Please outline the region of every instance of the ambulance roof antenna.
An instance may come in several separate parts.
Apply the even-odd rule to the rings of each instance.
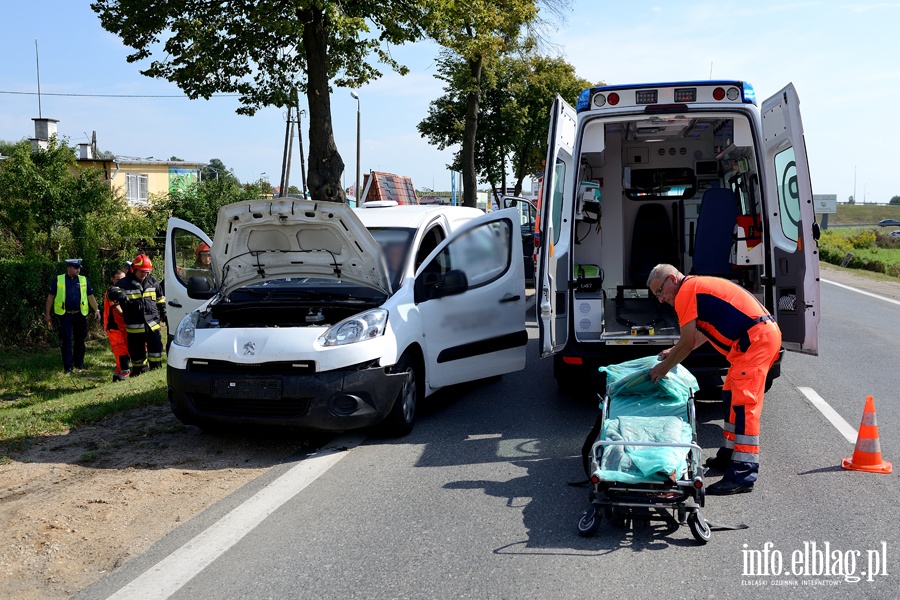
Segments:
[[[35,38],[36,67],[37,73],[37,86],[38,94],[39,114],[39,118],[42,118],[41,103],[40,77],[39,66],[38,42]]]
[[[712,80],[713,63],[711,60],[710,67],[709,79]]]

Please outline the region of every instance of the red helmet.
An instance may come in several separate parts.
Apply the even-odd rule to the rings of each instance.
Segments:
[[[152,270],[152,263],[149,257],[145,254],[138,254],[132,262],[131,267],[132,272],[135,272],[139,270],[144,270],[148,271]]]
[[[201,242],[195,250],[195,257],[198,261],[201,253],[206,252],[210,252],[210,246],[204,242]]]

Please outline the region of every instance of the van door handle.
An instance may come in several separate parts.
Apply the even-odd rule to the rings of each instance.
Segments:
[[[182,308],[182,306],[180,303],[172,301],[168,301],[168,305],[177,308]]]
[[[508,294],[499,300],[499,303],[502,303],[515,302],[520,300],[520,297],[521,296],[517,295]]]

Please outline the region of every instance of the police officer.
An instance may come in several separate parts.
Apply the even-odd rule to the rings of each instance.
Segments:
[[[100,321],[100,312],[90,283],[86,277],[80,274],[82,264],[80,259],[67,259],[66,264],[66,274],[59,275],[51,284],[45,304],[45,322],[49,328],[51,321],[51,312],[57,318],[64,372],[69,375],[75,369],[80,370],[84,369],[85,342],[87,331],[87,316],[90,308],[96,320]]]
[[[160,326],[165,317],[165,298],[160,282],[151,274],[152,264],[147,254],[140,254],[132,262],[129,274],[122,278],[108,294],[109,299],[120,304],[123,310],[127,340],[128,353],[131,359],[131,377],[137,376],[144,372],[162,367],[162,345]]]

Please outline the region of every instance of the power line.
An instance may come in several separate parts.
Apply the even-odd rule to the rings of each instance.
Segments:
[[[188,98],[185,94],[162,95],[143,95],[121,94],[90,94],[68,93],[53,93],[43,92],[39,94],[35,92],[7,91],[0,90],[0,94],[19,95],[59,96],[64,97],[88,97],[111,98]],[[237,97],[241,94],[212,94],[210,98],[221,97]]]

